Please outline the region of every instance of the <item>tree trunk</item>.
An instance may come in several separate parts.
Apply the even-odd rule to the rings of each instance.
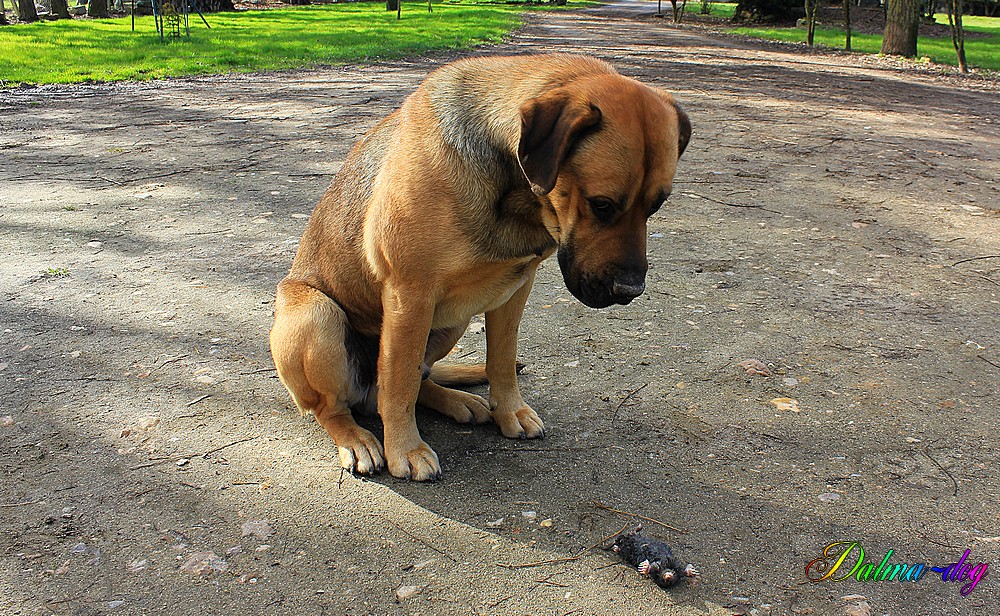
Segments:
[[[399,8],[399,4],[400,0],[386,0],[386,11],[395,11]]]
[[[888,55],[899,55],[914,58],[917,54],[917,40],[920,10],[919,0],[889,0],[886,15],[886,23],[881,53]]]
[[[6,18],[5,13],[6,10],[4,6],[4,0],[0,0],[0,25],[10,25]]]
[[[852,30],[852,26],[850,8],[851,0],[843,0],[845,37],[845,51],[851,51],[852,46],[851,42]]]
[[[108,9],[108,0],[90,0],[88,4],[87,16],[95,18],[106,18],[110,17]]]
[[[964,12],[963,0],[950,0],[949,7],[949,24],[951,28],[953,45],[956,51],[960,72],[965,73],[969,73],[966,58],[964,44],[964,31],[962,21],[963,12]]]
[[[18,21],[22,23],[28,23],[38,21],[38,14],[33,0],[16,0],[16,5],[18,17]]]
[[[69,19],[70,17],[68,9],[68,4],[67,0],[52,0],[51,5],[51,14],[55,17],[61,19]]]
[[[815,31],[816,25],[816,14],[819,2],[819,0],[805,0],[805,5],[804,7],[806,15],[807,35],[807,43],[810,47],[814,46]]]

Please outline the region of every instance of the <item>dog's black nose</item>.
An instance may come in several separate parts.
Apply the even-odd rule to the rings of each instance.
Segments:
[[[611,286],[611,292],[612,298],[616,303],[623,304],[627,304],[644,292],[645,288],[644,274],[640,273],[621,273],[615,277]]]

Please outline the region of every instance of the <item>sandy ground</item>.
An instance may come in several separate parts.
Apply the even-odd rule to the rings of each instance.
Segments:
[[[993,83],[894,69],[838,54],[808,55],[795,48],[752,44],[710,33],[676,30],[648,17],[650,5],[537,16],[508,43],[473,54],[568,50],[600,55],[634,77],[673,91],[692,116],[696,136],[681,162],[673,198],[650,222],[648,291],[629,306],[593,312],[571,298],[553,261],[543,266],[521,330],[522,392],[548,423],[544,441],[505,440],[493,426],[465,427],[421,413],[422,433],[442,458],[444,481],[414,485],[382,475],[368,481],[340,473],[334,445],[311,418],[300,418],[273,372],[267,345],[275,285],[287,270],[309,213],[353,142],[450,55],[362,67],[109,85],[40,88],[0,93],[0,614],[986,614],[999,604],[998,381],[1000,374],[1000,249],[998,96]],[[804,566],[838,541],[858,541],[872,563],[947,565],[961,558],[991,567],[969,596],[933,571],[917,581],[805,581]],[[632,519],[593,504],[647,516],[646,530],[702,569],[702,584],[663,592],[596,546]],[[457,352],[462,361],[483,360],[485,334],[474,323]],[[772,376],[748,374],[739,363],[759,360]]]

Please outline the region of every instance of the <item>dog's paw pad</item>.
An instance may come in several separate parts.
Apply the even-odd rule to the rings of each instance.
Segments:
[[[441,479],[442,473],[437,455],[426,443],[421,442],[421,444],[402,455],[390,456],[388,462],[390,473],[394,476],[419,481],[431,481]]]
[[[524,406],[514,412],[505,412],[498,410],[494,410],[493,415],[494,420],[500,428],[503,435],[509,438],[538,438],[544,436],[544,423],[530,407]]]
[[[381,471],[386,466],[382,447],[377,438],[368,431],[359,429],[354,438],[343,444],[338,444],[338,453],[342,468],[354,473],[365,475],[371,475]]]

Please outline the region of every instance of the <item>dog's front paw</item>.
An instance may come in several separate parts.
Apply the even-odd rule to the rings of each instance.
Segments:
[[[395,451],[387,447],[386,454],[389,470],[392,475],[399,478],[411,479],[415,481],[429,481],[441,479],[442,474],[437,455],[426,443],[420,440],[418,445],[406,451]]]
[[[544,424],[535,411],[525,404],[515,411],[508,411],[498,408],[493,410],[493,420],[499,427],[503,435],[509,438],[539,438],[545,435]]]
[[[382,445],[372,433],[359,427],[350,433],[341,435],[337,444],[339,457],[342,467],[350,472],[365,475],[372,475],[382,470],[385,464]]]

